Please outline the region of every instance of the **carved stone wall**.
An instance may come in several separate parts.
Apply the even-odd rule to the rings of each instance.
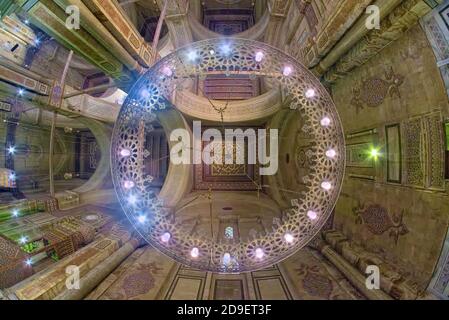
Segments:
[[[405,179],[404,183],[407,185],[444,191],[445,190],[444,171],[444,157],[445,143],[443,131],[443,120],[440,112],[435,112],[426,115],[413,118],[404,121],[403,126],[404,156],[404,175]]]
[[[327,299],[365,299],[326,259],[313,249],[305,248],[282,263],[256,272],[229,275],[199,271],[176,263],[147,246],[137,250],[131,255],[86,297],[90,300],[128,299],[133,300],[162,299],[171,300],[185,299],[192,300],[207,300],[211,299],[224,300],[234,299],[243,300],[266,300],[270,299],[279,300],[304,299],[320,300]]]
[[[448,14],[449,6],[449,1],[445,0],[441,5],[436,8],[432,12],[421,19],[420,23],[425,31],[431,45],[437,61],[437,64],[440,69],[441,74],[445,83],[446,88],[449,96],[449,18]]]
[[[380,151],[377,159],[372,159],[373,167],[347,167],[346,175],[334,220],[334,228],[342,232],[353,243],[378,256],[387,263],[395,267],[404,278],[414,282],[417,292],[425,292],[438,261],[449,224],[449,208],[443,172],[444,149],[443,120],[449,113],[446,89],[432,51],[421,26],[415,25],[400,38],[366,63],[332,85],[333,96],[345,127],[347,144],[367,143],[364,151],[368,152],[372,146]],[[392,69],[401,78],[400,85],[394,82],[395,94],[387,94],[374,105],[365,105],[355,113],[353,88],[362,88],[369,79],[387,80],[386,74]],[[394,158],[390,153],[392,149],[396,152],[395,157],[400,159],[396,166],[398,182],[388,177],[388,166]],[[386,129],[392,126],[398,127],[396,140],[388,139]],[[392,141],[398,143],[393,148]]]

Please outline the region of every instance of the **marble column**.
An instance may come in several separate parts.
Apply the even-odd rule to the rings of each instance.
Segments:
[[[366,285],[366,275],[364,275],[355,268],[348,262],[339,254],[335,251],[327,244],[323,244],[321,248],[321,253],[345,276],[347,280],[365,296],[371,300],[393,300],[390,296],[381,290],[368,289]]]
[[[86,296],[112,272],[130,255],[139,247],[140,240],[133,238],[126,243],[109,257],[99,264],[80,279],[80,289],[66,289],[53,299],[55,300],[81,300]]]

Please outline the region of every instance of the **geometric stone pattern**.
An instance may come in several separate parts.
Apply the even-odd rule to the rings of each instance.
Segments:
[[[428,147],[427,158],[428,167],[427,174],[428,179],[427,182],[427,187],[440,190],[444,190],[445,183],[444,178],[444,164],[445,152],[444,154],[445,146],[442,125],[443,120],[442,119],[441,113],[437,112],[426,116],[424,119],[426,125],[427,135],[427,143]]]
[[[338,197],[344,172],[344,160],[345,156],[344,137],[336,109],[327,91],[310,72],[293,58],[274,48],[258,42],[247,40],[229,38],[229,50],[224,50],[222,40],[214,39],[197,42],[178,50],[162,59],[147,72],[134,86],[122,107],[113,132],[111,151],[111,160],[114,186],[125,213],[144,238],[157,249],[181,263],[203,270],[222,272],[236,272],[257,270],[279,262],[307,244],[326,222]],[[291,98],[290,108],[296,112],[300,112],[305,121],[314,142],[312,149],[312,169],[307,180],[307,188],[298,199],[292,201],[293,210],[263,235],[256,235],[244,242],[236,243],[223,243],[201,236],[181,233],[181,228],[168,212],[152,188],[145,183],[145,176],[142,163],[144,155],[142,144],[145,131],[156,117],[157,112],[166,108],[169,104],[169,100],[175,90],[183,89],[183,81],[197,77],[204,78],[210,74],[247,74],[253,76],[263,76],[278,83]],[[283,236],[287,233],[291,233],[295,240],[293,244],[286,243]],[[326,151],[330,148],[334,148],[337,154],[333,159],[326,157]],[[309,210],[317,211],[317,218],[313,221],[306,216]],[[332,188],[326,191],[321,187],[322,181],[330,181]],[[199,249],[199,256],[193,259],[189,252],[195,247]],[[256,248],[261,248],[264,253],[263,259],[258,259],[255,254]],[[124,188],[124,182],[131,179],[135,182],[133,188]],[[168,242],[161,242],[161,235],[167,232],[171,234]],[[138,223],[138,217],[143,214],[147,215],[148,221],[144,223]],[[321,126],[322,117],[329,117],[330,126]],[[129,149],[131,154],[125,158],[119,152],[124,148]],[[256,61],[255,54],[260,51],[264,55],[262,61]],[[283,75],[283,70],[287,65],[292,72],[287,76]],[[223,257],[226,252],[230,255],[230,262],[225,263]],[[316,91],[312,97],[305,94],[310,88]],[[133,204],[128,203],[131,195],[134,199]]]
[[[407,120],[403,124],[404,158],[408,160],[404,162],[405,178],[405,184],[411,186],[432,189],[440,191],[444,190],[445,186],[444,173],[444,153],[445,147],[444,143],[443,122],[442,116],[440,112],[435,112]]]
[[[403,139],[405,145],[404,154],[404,159],[407,159],[405,168],[406,172],[405,177],[405,184],[408,185],[418,187],[424,187],[424,166],[422,154],[423,146],[422,131],[423,131],[421,119],[411,119],[404,122]]]

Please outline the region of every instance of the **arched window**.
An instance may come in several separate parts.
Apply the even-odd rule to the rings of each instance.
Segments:
[[[229,226],[225,228],[224,234],[226,239],[233,239],[234,237],[234,230],[232,226]]]

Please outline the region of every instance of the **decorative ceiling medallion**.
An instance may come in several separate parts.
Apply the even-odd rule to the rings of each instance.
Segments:
[[[325,88],[303,65],[283,52],[265,44],[249,40],[228,38],[224,51],[223,40],[213,39],[197,42],[177,50],[159,61],[140,78],[130,92],[120,111],[112,136],[111,157],[113,182],[120,202],[127,216],[142,236],[157,249],[181,263],[198,269],[216,272],[236,272],[251,271],[268,267],[281,261],[306,245],[320,230],[328,219],[339,195],[345,168],[345,147],[343,131],[335,106]],[[245,74],[267,78],[278,83],[291,98],[290,108],[295,112],[299,112],[312,139],[310,163],[311,170],[307,176],[306,190],[296,199],[292,200],[292,209],[280,219],[275,219],[272,229],[263,234],[253,234],[248,240],[235,243],[225,243],[206,237],[184,232],[182,227],[164,205],[149,181],[144,164],[145,134],[152,129],[151,123],[156,119],[156,113],[170,105],[169,100],[175,90],[180,89],[184,81],[198,77],[203,78],[210,74]],[[332,149],[332,158],[328,155]]]
[[[247,156],[248,149],[248,145],[241,146],[234,141],[234,143],[210,142],[203,141],[202,146],[202,152],[207,145],[218,144],[222,146],[222,154],[232,154],[234,159],[240,154],[245,159],[243,164],[231,163],[233,164],[225,164],[226,159],[221,159],[221,155],[217,155],[217,159],[214,159],[214,163],[209,165],[204,163],[194,165],[194,188],[197,190],[207,190],[211,188],[214,190],[231,190],[229,191],[244,190],[248,191],[257,190],[261,182],[261,177],[259,174],[259,164],[249,164]],[[257,127],[245,127],[241,130],[252,129],[256,129],[256,140],[257,138]],[[225,128],[237,129],[229,126]],[[203,129],[209,129],[208,126]]]

